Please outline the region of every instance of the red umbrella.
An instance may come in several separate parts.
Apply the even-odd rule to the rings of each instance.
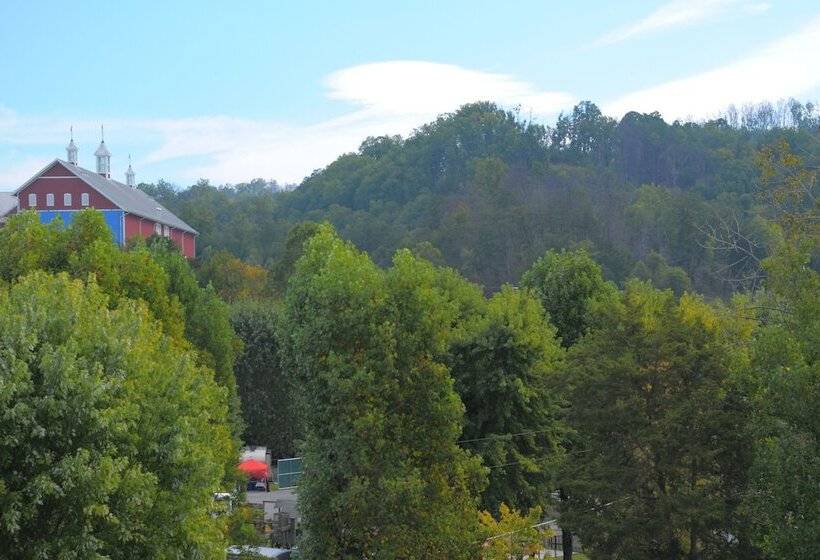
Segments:
[[[251,478],[257,480],[268,480],[268,468],[267,464],[261,461],[253,459],[249,459],[242,462],[238,465],[238,469],[247,474]]]

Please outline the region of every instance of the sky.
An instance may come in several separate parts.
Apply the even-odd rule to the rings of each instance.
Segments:
[[[184,187],[203,177],[215,184],[238,183],[258,177],[293,184],[347,152],[354,151],[367,136],[411,133],[416,127],[471,101],[490,100],[547,126],[580,100],[591,100],[616,119],[631,110],[660,112],[666,120],[712,118],[728,106],[794,97],[805,102],[820,99],[820,4],[815,1],[703,0],[618,1],[416,1],[294,2],[252,0],[98,1],[1,0],[0,5],[0,190],[14,190],[57,156],[64,159],[71,126],[80,149],[80,165],[92,169],[102,123],[112,158],[112,175],[122,181],[130,154],[139,183],[164,179]]]

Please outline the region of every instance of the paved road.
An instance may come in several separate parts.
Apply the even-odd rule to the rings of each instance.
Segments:
[[[248,491],[246,494],[246,503],[262,506],[267,502],[272,502],[284,512],[293,513],[297,513],[297,495],[294,488],[282,489],[269,492],[262,492]]]
[[[289,488],[285,489],[281,489],[268,492],[248,491],[246,494],[246,503],[261,504],[266,501],[289,500],[294,502],[297,498],[296,493],[294,488]]]

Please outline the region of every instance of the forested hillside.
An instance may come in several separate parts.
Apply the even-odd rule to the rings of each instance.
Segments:
[[[714,297],[757,283],[757,261],[766,253],[768,234],[757,216],[760,204],[758,150],[784,138],[794,153],[804,157],[820,151],[820,119],[813,105],[794,102],[727,110],[725,117],[702,123],[667,123],[657,114],[627,113],[619,122],[603,115],[593,103],[583,101],[549,128],[489,103],[474,103],[423,126],[409,137],[367,138],[356,153],[346,154],[305,179],[297,189],[285,191],[261,180],[234,186],[212,186],[205,180],[181,191],[166,183],[140,185],[201,232],[199,247],[202,254],[224,249],[250,263],[271,267],[284,255],[287,232],[301,221],[331,222],[342,236],[368,252],[378,264],[386,265],[396,249],[406,247],[434,262],[452,266],[493,293],[505,282],[513,282],[547,249],[585,247],[603,265],[606,277],[619,283],[631,276],[652,280],[655,285],[681,291],[691,288]]]
[[[304,462],[298,483],[300,558],[498,559],[533,557],[558,524],[567,560],[576,535],[587,558],[784,560],[819,557],[820,279],[818,272],[818,123],[810,109],[793,103],[789,113],[750,108],[739,122],[667,125],[656,115],[629,114],[617,123],[584,102],[549,130],[489,104],[472,104],[419,129],[411,138],[372,138],[289,192],[260,181],[228,188],[201,183],[180,192],[165,184],[143,186],[202,232],[203,258],[191,264],[167,238],[134,239],[120,248],[98,210],[82,209],[67,227],[58,219],[44,225],[33,210],[14,215],[0,230],[0,547],[11,558],[53,557],[74,549],[78,558],[224,558],[227,545],[260,542],[247,506],[226,510],[217,496],[241,498],[235,470],[240,442],[268,447],[274,458],[300,456]]]

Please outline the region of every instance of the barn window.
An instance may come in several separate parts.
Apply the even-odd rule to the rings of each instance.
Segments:
[[[72,204],[72,194],[70,193],[64,193],[64,197],[63,204],[65,206],[71,206]]]
[[[54,194],[52,193],[47,193],[46,198],[46,204],[49,208],[54,206]]]
[[[161,224],[157,223],[156,222],[154,228],[156,236],[157,235],[162,235],[162,229]]]
[[[81,193],[81,205],[84,206],[89,206],[89,193]]]
[[[165,237],[169,237],[170,235],[170,230],[168,226],[166,225],[164,225],[164,235]]]
[[[28,196],[28,203],[29,207],[36,207],[37,205],[37,197],[36,193],[29,193]]]

